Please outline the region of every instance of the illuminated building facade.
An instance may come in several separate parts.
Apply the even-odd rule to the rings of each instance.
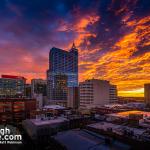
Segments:
[[[105,104],[109,104],[115,102],[116,102],[117,98],[117,90],[116,86],[110,84],[109,81],[96,79],[91,79],[89,80],[85,80],[85,81],[80,83],[79,85],[80,101],[80,108],[92,108],[105,105]]]
[[[1,98],[0,101],[0,124],[5,123],[11,123],[13,124],[18,123],[25,119],[30,118],[31,111],[37,110],[36,109],[36,100],[34,99],[29,99],[25,98],[27,99],[21,98]]]
[[[21,97],[25,95],[25,87],[26,79],[24,77],[18,76],[6,75],[2,75],[2,77],[0,79],[0,97]]]
[[[47,71],[48,93],[48,97],[50,101],[60,102],[64,101],[67,102],[67,87],[77,87],[78,85],[78,51],[75,46],[74,43],[72,47],[69,52],[58,48],[53,47],[50,51],[49,56],[49,70]]]

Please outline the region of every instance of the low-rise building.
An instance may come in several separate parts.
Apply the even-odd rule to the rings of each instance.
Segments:
[[[30,113],[36,109],[36,101],[35,99],[19,98],[1,98],[0,101],[0,124],[10,124],[8,123],[14,124],[19,123],[23,120],[24,120],[28,118],[30,118]]]
[[[124,104],[132,102],[144,102],[144,97],[128,97],[118,96],[118,101],[120,104]]]
[[[51,136],[55,134],[59,131],[64,130],[62,129],[68,128],[68,120],[66,118],[60,117],[52,118],[48,117],[46,118],[30,119],[24,120],[22,124],[23,126],[23,127],[31,139],[37,142],[43,142],[48,141]]]
[[[118,139],[121,135],[123,137],[127,137],[131,139],[138,140],[142,140],[140,139],[142,135],[145,131],[144,129],[129,127],[124,125],[120,125],[108,122],[100,122],[98,123],[91,124],[87,126],[87,129],[93,131],[97,133],[99,133],[103,132],[109,135],[114,135],[112,134],[118,135]]]
[[[133,110],[129,110],[131,111],[117,112],[119,113],[106,114],[107,116],[107,121],[113,122],[112,121],[122,120],[122,123],[124,120],[127,124],[127,122],[132,124],[132,123],[134,124],[135,122],[138,126],[139,124],[139,120],[150,117],[150,112],[143,111]]]

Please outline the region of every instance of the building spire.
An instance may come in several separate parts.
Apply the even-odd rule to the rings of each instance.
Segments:
[[[70,51],[78,51],[75,45],[74,40],[71,48]]]
[[[74,42],[73,40],[72,49],[76,49],[76,47]]]

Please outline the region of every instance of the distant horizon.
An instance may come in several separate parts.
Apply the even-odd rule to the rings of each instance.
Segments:
[[[14,76],[25,77],[23,78],[27,79],[26,85],[27,84],[31,84],[31,80],[34,79],[41,79],[46,80],[46,78],[34,78],[30,79],[30,80],[26,78],[27,77],[20,75],[22,74],[17,75],[13,74],[1,74],[0,77],[1,79],[2,75],[10,75]],[[134,95],[119,95],[119,94],[118,92],[118,97],[133,97],[144,98],[144,97],[144,93],[145,92],[141,93],[140,97],[139,95],[135,96],[137,95],[132,96]],[[79,81],[79,83],[82,82],[84,81]],[[87,80],[91,80],[89,79],[84,79]],[[97,79],[99,78],[93,78],[96,79]],[[100,80],[101,80],[103,79],[99,79]],[[92,78],[90,78],[92,79],[94,79]],[[143,88],[143,92],[144,90]],[[142,94],[143,96],[141,96]],[[111,83],[111,82],[110,81],[110,83]],[[117,85],[116,84],[116,86],[117,86]],[[124,90],[124,92],[125,92],[125,91]]]

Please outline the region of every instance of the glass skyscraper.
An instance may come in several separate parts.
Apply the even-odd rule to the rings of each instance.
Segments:
[[[67,93],[68,87],[77,87],[78,85],[78,51],[75,46],[74,43],[72,47],[69,51],[67,51],[57,48],[53,47],[50,51],[49,56],[49,68],[47,72],[48,90],[48,96],[49,100],[54,101],[67,101]]]

